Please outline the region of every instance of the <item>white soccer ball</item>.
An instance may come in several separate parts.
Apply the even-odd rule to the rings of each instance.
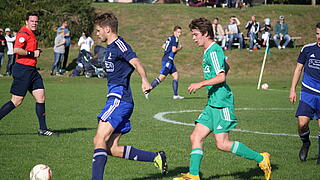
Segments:
[[[46,165],[42,164],[37,164],[39,165],[34,166],[31,171],[30,174],[30,180],[51,180],[52,178],[52,172],[50,168]]]
[[[261,85],[261,87],[263,90],[267,90],[269,87],[270,86],[266,83],[265,83]]]

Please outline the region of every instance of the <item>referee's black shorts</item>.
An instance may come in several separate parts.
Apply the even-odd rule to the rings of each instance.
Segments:
[[[43,79],[36,69],[36,67],[29,66],[20,64],[19,63],[15,63],[12,72],[13,80],[10,92],[11,94],[19,96],[25,96],[28,90],[31,94],[33,90],[40,89],[44,89]]]

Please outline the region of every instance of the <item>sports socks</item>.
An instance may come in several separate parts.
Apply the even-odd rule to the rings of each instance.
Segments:
[[[178,94],[178,80],[173,80],[172,82],[172,86],[174,94],[176,97]]]
[[[320,159],[320,133],[319,131],[318,138],[318,159]]]
[[[105,166],[107,161],[107,153],[105,149],[99,148],[97,149],[95,149],[94,152],[92,164],[92,180],[101,180],[103,179],[104,171]]]
[[[0,108],[0,120],[13,110],[15,107],[15,106],[11,100],[9,101]]]
[[[145,151],[137,149],[131,146],[124,146],[124,149],[123,158],[130,160],[142,161],[149,162],[153,162],[155,157],[156,157],[156,153],[154,152]]]
[[[200,169],[201,159],[202,161],[203,155],[203,149],[199,148],[195,148],[197,149],[193,149],[190,154],[190,160],[189,173],[193,175],[199,175]]]
[[[39,124],[39,126],[41,130],[45,130],[47,129],[46,122],[45,106],[45,103],[38,103],[37,101],[36,106],[36,113],[38,118]]]
[[[155,78],[151,84],[152,88],[154,88],[161,83],[161,82],[159,78]]]
[[[259,153],[254,151],[243,144],[235,140],[230,151],[231,152],[239,156],[243,157],[247,159],[254,160],[259,163],[263,161],[263,156]]]
[[[311,143],[309,138],[310,132],[310,130],[307,131],[302,133],[299,133],[300,138],[303,143],[303,145],[308,147],[308,145],[309,147]]]

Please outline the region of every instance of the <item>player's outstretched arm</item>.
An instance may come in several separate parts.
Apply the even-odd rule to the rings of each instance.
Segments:
[[[190,84],[189,88],[188,86],[188,92],[191,93],[189,94],[194,93],[199,89],[205,86],[209,86],[213,85],[220,84],[226,81],[226,74],[223,72],[220,73],[216,76],[210,79],[206,80],[203,81],[198,83],[194,83]]]
[[[292,104],[294,104],[296,101],[296,87],[301,75],[304,65],[299,63],[297,63],[297,65],[293,74],[291,86],[290,90],[289,99]]]
[[[152,87],[149,82],[147,78],[147,76],[144,68],[141,62],[138,58],[134,58],[129,61],[132,66],[136,69],[140,76],[142,81],[142,90],[143,92],[147,92],[151,90],[152,88]]]

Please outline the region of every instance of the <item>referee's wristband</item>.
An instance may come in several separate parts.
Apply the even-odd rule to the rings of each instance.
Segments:
[[[34,57],[35,54],[34,51],[27,51],[27,56],[32,57]]]

